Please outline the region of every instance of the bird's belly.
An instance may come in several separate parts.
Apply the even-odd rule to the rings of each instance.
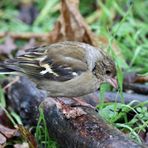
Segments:
[[[76,97],[85,95],[93,92],[98,89],[100,84],[99,83],[97,79],[90,73],[85,73],[71,80],[63,82],[47,81],[40,81],[39,87],[47,91],[49,95],[49,96],[56,97]],[[92,78],[93,76],[93,80]]]

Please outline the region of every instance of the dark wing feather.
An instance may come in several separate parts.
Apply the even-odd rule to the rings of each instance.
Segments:
[[[61,45],[57,48],[52,45],[53,46],[44,46],[36,48],[29,49],[25,54],[18,57],[14,59],[6,61],[4,66],[8,69],[10,69],[24,73],[30,76],[38,79],[40,78],[49,80],[60,81],[66,81],[71,79],[79,75],[83,72],[87,70],[87,65],[84,56],[84,50],[80,48],[80,49],[75,48],[77,47],[72,47],[73,49],[70,49],[71,47],[63,46],[61,46]],[[65,52],[66,50],[70,50],[69,52]],[[78,59],[77,57],[76,55],[78,55]]]
[[[78,68],[74,67],[76,68],[71,67],[70,63],[67,62],[66,64],[66,62],[61,65],[62,64],[56,63],[56,60],[51,59],[50,60],[48,56],[47,58],[40,63],[40,65],[41,67],[46,67],[48,65],[50,66],[50,70],[49,71],[51,70],[51,72],[46,72],[45,74],[41,74],[47,79],[48,79],[56,81],[64,81],[69,80],[79,75],[83,72],[86,71],[84,68],[80,69],[81,68]],[[45,70],[47,68],[43,69]]]

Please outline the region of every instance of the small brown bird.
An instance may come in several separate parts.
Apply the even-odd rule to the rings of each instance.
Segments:
[[[50,46],[43,46],[32,48],[27,50],[25,54],[17,57],[13,59],[9,59],[0,64],[0,73],[14,73],[16,72],[25,74],[35,82],[39,88],[47,90],[49,96],[56,97],[62,96],[63,97],[73,97],[82,96],[93,92],[97,90],[100,86],[100,84],[108,82],[114,87],[117,88],[117,82],[115,78],[116,73],[115,66],[114,62],[101,50],[87,44],[78,42],[67,41],[61,42],[49,45]]]

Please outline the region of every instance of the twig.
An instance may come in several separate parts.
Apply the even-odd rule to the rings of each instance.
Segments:
[[[42,41],[48,40],[49,34],[50,33],[39,33],[25,32],[27,33],[23,32],[25,33],[21,33],[7,32],[1,32],[0,34],[0,38],[5,38],[3,37],[9,36],[14,39],[16,40],[17,39],[28,40],[32,38],[33,38],[40,40],[44,40]]]

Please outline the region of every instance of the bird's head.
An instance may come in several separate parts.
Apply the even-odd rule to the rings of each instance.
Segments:
[[[110,57],[105,56],[103,59],[104,60],[97,61],[95,66],[93,70],[93,72],[96,76],[98,80],[102,83],[106,83],[107,82],[111,84],[114,88],[117,88],[118,86],[116,78],[115,80],[116,72],[115,63],[113,61]]]

